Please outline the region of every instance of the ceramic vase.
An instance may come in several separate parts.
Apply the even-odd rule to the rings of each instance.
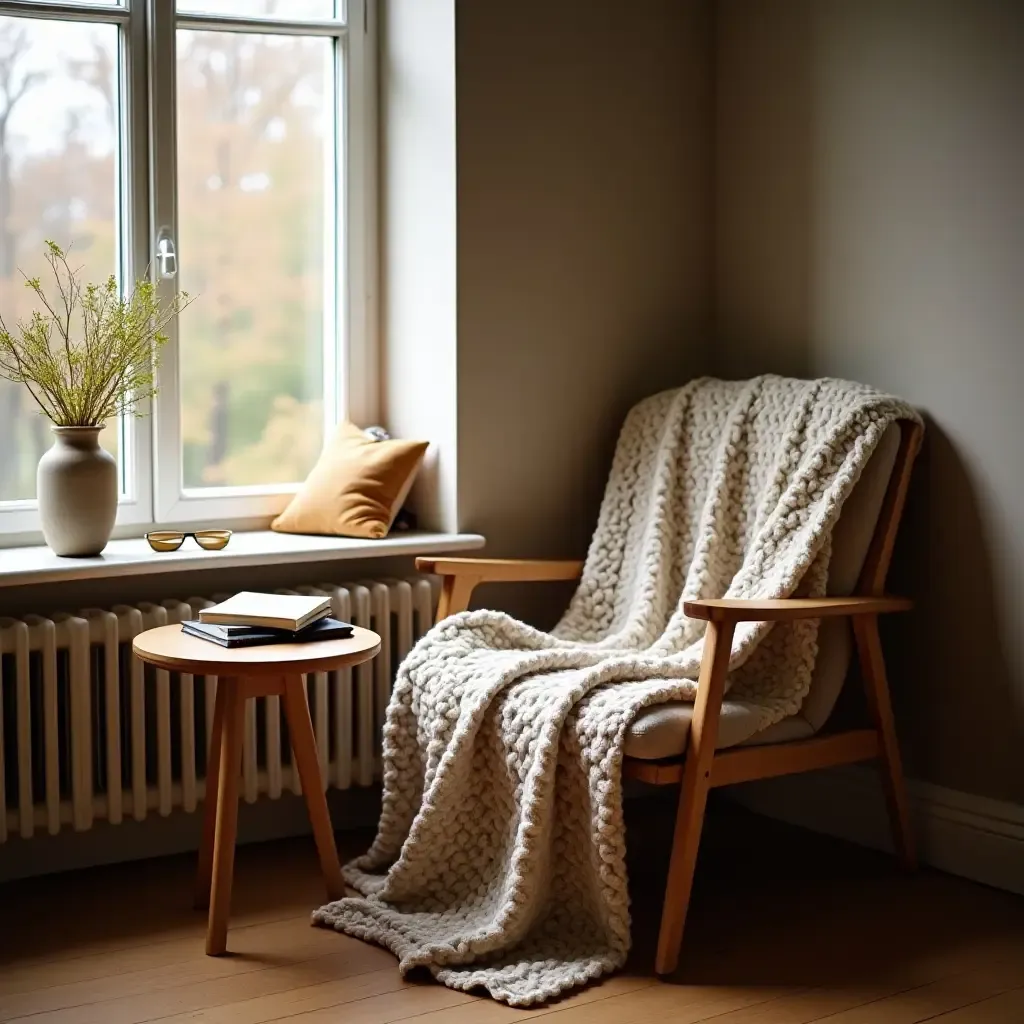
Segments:
[[[47,544],[58,556],[87,556],[99,554],[107,544],[116,518],[118,498],[118,478],[116,460],[98,444],[102,426],[53,426],[54,444],[40,459],[37,472],[37,496],[44,538]]]

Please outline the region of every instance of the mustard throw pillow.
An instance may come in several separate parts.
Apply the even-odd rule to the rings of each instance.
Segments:
[[[272,530],[289,533],[345,536],[359,538],[378,539],[386,536],[409,491],[428,446],[426,442],[398,440],[374,441],[352,423],[342,423],[325,449],[303,485],[287,507],[271,524]]]

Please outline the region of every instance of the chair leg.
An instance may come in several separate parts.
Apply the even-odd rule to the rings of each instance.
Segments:
[[[219,784],[221,741],[227,685],[225,680],[218,680],[208,751],[204,804],[204,817],[193,905],[196,909],[205,910],[209,907],[213,865],[213,855],[217,808],[217,796]]]
[[[709,621],[707,630],[681,788],[654,969],[660,975],[669,974],[676,969],[690,898],[717,739],[720,711],[729,661],[734,624]]]
[[[232,886],[238,810],[238,802],[244,729],[244,713],[245,699],[239,679],[218,681],[225,692],[222,719],[219,778],[216,800],[216,822],[213,853],[213,865],[206,949],[207,955],[216,956],[225,953]]]
[[[480,581],[479,577],[459,574],[443,577],[435,621],[439,622],[451,615],[467,610],[473,591]]]
[[[878,616],[856,616],[852,621],[864,683],[869,712],[880,740],[883,781],[896,851],[907,868],[914,869],[917,865],[915,843],[911,825],[908,801],[894,721],[878,625]]]
[[[326,800],[323,781],[320,771],[315,738],[301,676],[291,676],[284,679],[283,699],[293,753],[298,770],[303,794],[305,798],[329,898],[338,899],[344,894],[344,888],[332,825]]]

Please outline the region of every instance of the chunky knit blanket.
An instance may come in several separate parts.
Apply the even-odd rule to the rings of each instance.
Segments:
[[[886,427],[896,418],[918,418],[906,404],[862,386],[835,380],[803,381],[766,376],[745,383],[704,379],[645,400],[631,411],[622,429],[597,526],[576,594],[558,626],[548,634],[496,611],[468,611],[446,618],[423,637],[401,666],[389,706],[383,740],[383,812],[370,851],[345,866],[345,879],[362,895],[329,904],[316,912],[313,921],[386,946],[399,957],[402,973],[424,965],[444,984],[460,990],[479,988],[516,1007],[545,1001],[622,966],[631,942],[620,778],[624,735],[630,720],[647,704],[694,698],[705,624],[683,615],[683,600],[718,597],[763,598],[825,594],[832,524]],[[764,727],[798,710],[808,689],[816,651],[816,622],[744,624],[734,633],[728,696],[756,707]]]

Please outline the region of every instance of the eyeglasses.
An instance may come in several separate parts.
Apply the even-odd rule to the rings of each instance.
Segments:
[[[199,546],[205,550],[220,550],[226,547],[232,535],[232,530],[214,530],[186,532],[164,530],[146,533],[145,538],[154,551],[163,552],[176,551],[181,547],[187,537],[193,538]]]

